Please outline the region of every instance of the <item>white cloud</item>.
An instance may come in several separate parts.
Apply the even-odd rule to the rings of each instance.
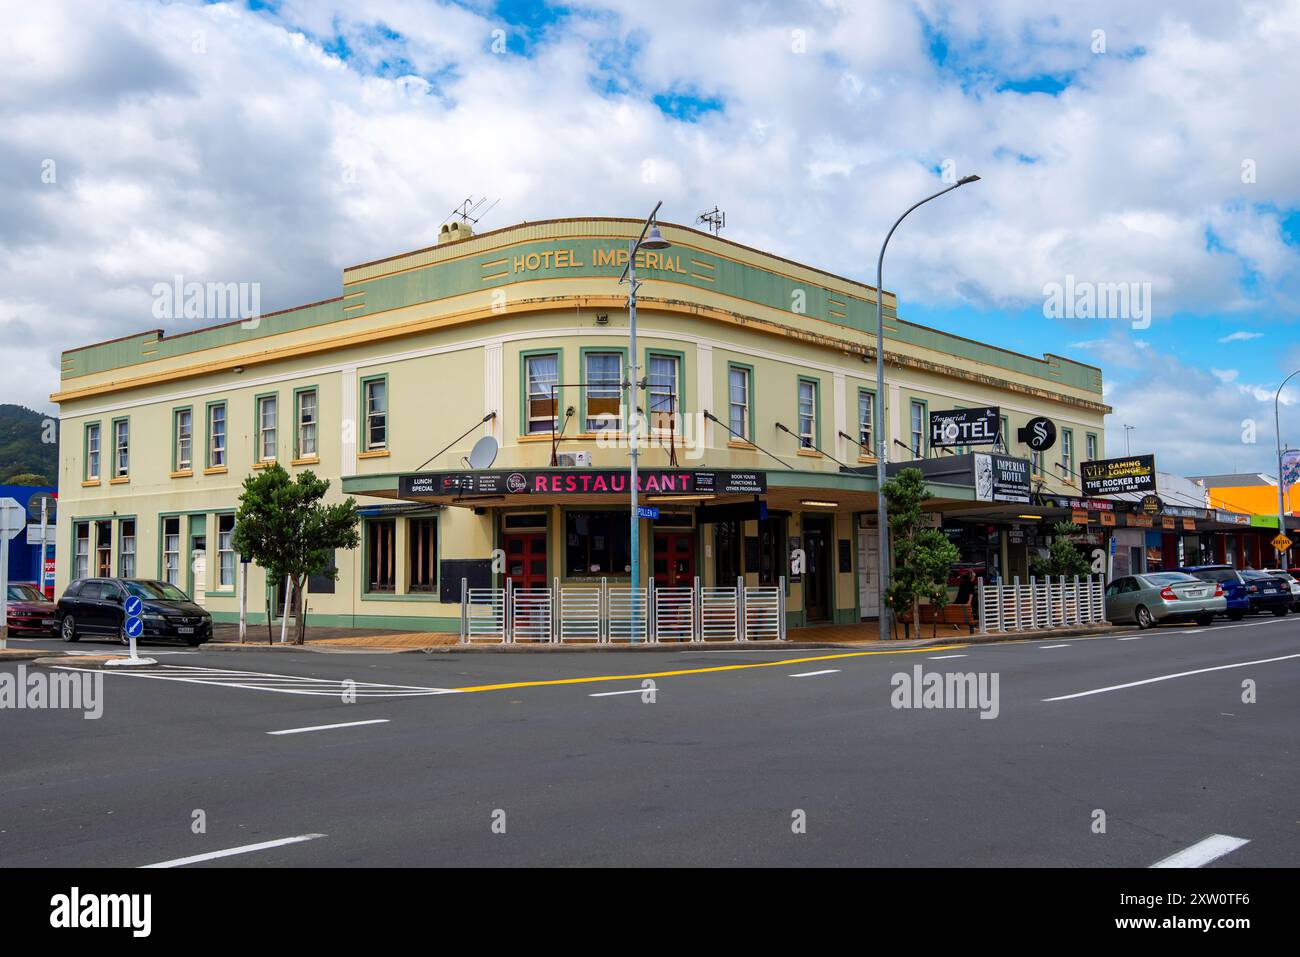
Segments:
[[[1232,312],[1263,301],[1288,318],[1298,314],[1300,260],[1282,236],[1280,211],[1300,206],[1300,125],[1281,122],[1300,83],[1300,2],[1255,4],[1098,2],[1045,10],[1038,0],[1004,0],[994,7],[940,0],[744,4],[687,0],[581,2],[524,57],[491,53],[491,30],[504,26],[486,2],[474,7],[397,0],[286,0],[270,15],[229,4],[54,0],[8,8],[0,49],[0,322],[39,331],[14,345],[4,398],[39,405],[56,386],[59,350],[152,327],[149,287],[173,277],[261,282],[265,310],[336,295],[340,267],[431,243],[446,212],[471,192],[502,198],[487,226],[566,215],[641,215],[663,198],[665,220],[688,223],[716,203],[728,212],[727,237],[871,282],[881,235],[906,204],[940,186],[934,170],[947,160],[984,179],[915,213],[892,241],[885,276],[903,304],[957,302],[1036,308],[1048,281],[1151,281],[1158,323],[1177,310]],[[1154,356],[1123,334],[1077,344],[1108,371],[1149,367]],[[685,125],[664,116],[648,98],[667,89],[720,98],[726,107]],[[999,75],[1069,74],[1074,82],[1057,97],[999,91]],[[949,68],[939,70],[927,55],[927,23],[949,38]],[[352,55],[348,63],[320,48],[337,33]],[[1108,53],[1091,53],[1092,30],[1106,28]],[[41,182],[43,160],[57,162],[57,183]],[[991,342],[1016,348],[999,329],[986,330]],[[1240,176],[1247,159],[1258,173],[1249,185]]]
[[[1248,341],[1262,337],[1264,333],[1245,331],[1237,331],[1216,340],[1221,344],[1242,341]]]

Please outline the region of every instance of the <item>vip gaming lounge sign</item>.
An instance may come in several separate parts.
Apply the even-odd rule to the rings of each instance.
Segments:
[[[1154,455],[1141,455],[1107,460],[1088,461],[1081,464],[1082,491],[1085,496],[1099,496],[1131,493],[1154,492],[1156,488]]]
[[[934,448],[963,446],[990,445],[995,443],[998,435],[1000,411],[999,407],[975,408],[935,411],[930,413],[930,446]]]

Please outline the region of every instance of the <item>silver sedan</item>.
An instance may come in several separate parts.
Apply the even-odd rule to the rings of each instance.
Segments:
[[[1210,625],[1216,615],[1226,611],[1226,600],[1221,586],[1215,582],[1207,582],[1181,572],[1154,572],[1118,578],[1108,585],[1105,594],[1106,619],[1112,623],[1135,622],[1144,630],[1165,621],[1194,620],[1201,626]]]

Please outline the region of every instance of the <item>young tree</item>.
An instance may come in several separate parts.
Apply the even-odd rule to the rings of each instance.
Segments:
[[[1047,558],[1037,557],[1031,561],[1031,573],[1038,577],[1072,577],[1076,576],[1085,577],[1091,573],[1091,565],[1087,557],[1075,544],[1074,537],[1083,531],[1081,527],[1070,522],[1056,522],[1052,527],[1053,540]]]
[[[940,529],[921,527],[921,505],[932,496],[920,470],[909,468],[902,470],[882,487],[889,508],[889,523],[892,536],[893,566],[890,585],[886,590],[885,599],[896,618],[903,613],[910,613],[911,620],[919,626],[919,604],[922,597],[941,607],[947,602],[947,576],[951,565],[959,559],[959,552]],[[905,623],[905,636],[910,636],[910,630]]]
[[[280,464],[273,464],[257,475],[251,475],[244,480],[233,540],[235,550],[265,569],[269,582],[290,580],[297,623],[295,642],[300,645],[305,641],[306,625],[302,592],[308,576],[328,574],[338,576],[331,563],[336,549],[354,549],[359,543],[358,518],[355,500],[350,497],[341,503],[326,505],[322,501],[330,486],[330,481],[318,479],[312,471],[303,471],[294,480]]]

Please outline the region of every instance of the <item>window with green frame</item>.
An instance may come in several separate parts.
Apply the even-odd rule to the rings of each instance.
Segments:
[[[753,442],[753,371],[751,367],[731,362],[728,366],[728,423],[734,438],[749,442]]]
[[[680,355],[674,353],[651,351],[647,353],[647,411],[651,429],[668,430],[671,424],[670,419],[675,416],[679,418],[683,412],[681,381],[683,363]]]
[[[909,449],[914,458],[919,459],[925,457],[926,447],[926,416],[927,404],[922,400],[912,399],[909,406]]]
[[[362,380],[363,452],[373,452],[387,449],[389,440],[387,427],[389,410],[388,380],[386,375],[366,378]]]
[[[220,468],[226,466],[227,428],[227,407],[225,401],[210,403],[207,408],[207,455],[206,462],[208,468]]]
[[[798,381],[798,429],[797,434],[800,449],[812,449],[820,444],[818,432],[819,428],[818,415],[819,393],[819,384],[817,380],[800,377]]]
[[[556,408],[559,404],[558,391],[561,354],[558,350],[526,354],[522,357],[525,395],[524,404],[524,420],[522,430],[524,434],[549,433],[558,428],[556,420]]]
[[[125,418],[113,419],[113,452],[114,456],[113,471],[114,478],[125,478],[129,476],[130,468],[130,440],[129,419]]]
[[[84,468],[83,481],[98,481],[101,476],[102,434],[100,422],[86,423],[84,435]]]
[[[875,394],[873,390],[858,388],[858,438],[861,454],[876,457],[876,420],[877,416]]]
[[[295,390],[295,414],[294,459],[314,458],[318,456],[318,416],[319,394],[315,387]]]
[[[1074,435],[1071,429],[1063,429],[1061,433],[1061,457],[1060,464],[1063,477],[1068,481],[1074,478]]]
[[[584,428],[585,432],[623,431],[622,400],[623,353],[619,351],[590,351],[583,354],[584,387]]]
[[[193,412],[191,407],[177,408],[173,413],[173,460],[172,467],[174,472],[183,472],[192,470],[193,464]]]

